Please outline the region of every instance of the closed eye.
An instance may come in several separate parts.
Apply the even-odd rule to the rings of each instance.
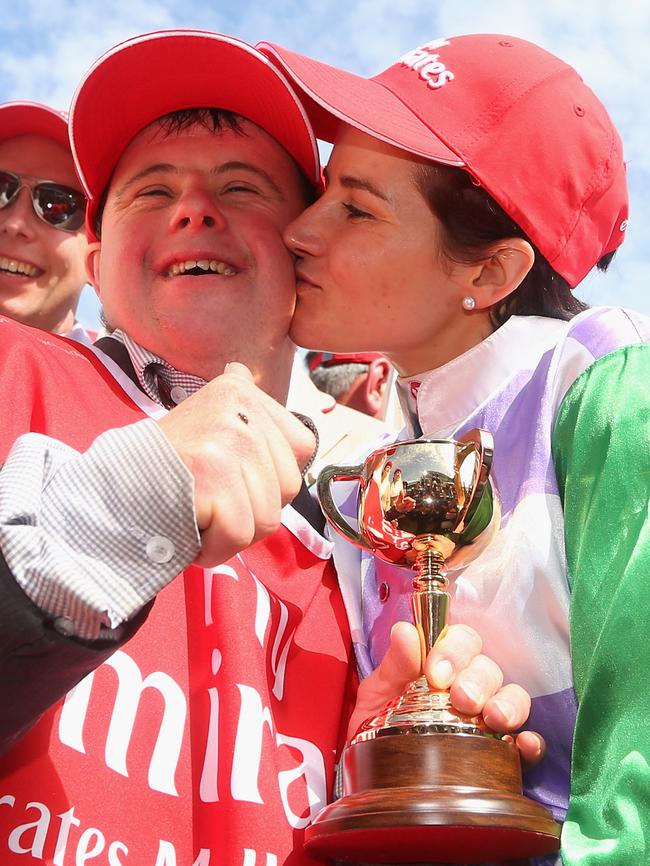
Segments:
[[[172,194],[168,188],[160,187],[148,187],[136,193],[136,197],[157,197],[169,196]]]
[[[357,219],[374,219],[373,215],[368,212],[362,210],[357,207],[351,203],[345,202],[342,204],[347,211],[350,218]]]
[[[230,193],[230,192],[241,193],[249,193],[257,195],[261,194],[259,189],[243,184],[238,184],[234,183],[227,186],[224,191]]]

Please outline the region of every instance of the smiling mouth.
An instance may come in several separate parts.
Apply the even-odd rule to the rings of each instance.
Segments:
[[[16,259],[12,259],[0,256],[0,271],[11,274],[17,274],[22,276],[35,277],[42,273],[42,270],[28,263]]]
[[[168,269],[166,275],[172,277],[182,275],[202,275],[216,273],[220,275],[229,276],[236,275],[237,271],[230,265],[224,262],[212,259],[204,259],[200,260],[189,260],[173,263]]]

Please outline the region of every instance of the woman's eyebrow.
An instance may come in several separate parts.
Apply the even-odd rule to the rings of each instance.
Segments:
[[[389,197],[368,180],[348,175],[344,175],[338,178],[338,182],[345,188],[362,190],[366,191],[382,200],[390,203]],[[327,183],[329,183],[329,178],[327,168],[324,168],[324,175]]]

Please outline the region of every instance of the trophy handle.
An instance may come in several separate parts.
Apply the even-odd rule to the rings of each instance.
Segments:
[[[349,540],[355,544],[373,552],[373,549],[361,535],[350,526],[335,504],[331,491],[331,483],[338,480],[351,481],[360,480],[364,469],[364,463],[356,466],[336,466],[332,465],[324,467],[319,473],[317,481],[317,493],[321,507],[326,517],[337,530]]]
[[[472,501],[477,505],[480,501],[488,482],[488,478],[492,462],[494,447],[494,442],[492,434],[488,431],[480,428],[474,428],[458,440],[463,443],[467,443],[472,449],[477,451],[480,463],[480,467]],[[460,456],[463,460],[468,452],[462,451]]]

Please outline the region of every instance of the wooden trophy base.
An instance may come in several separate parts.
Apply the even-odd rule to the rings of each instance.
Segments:
[[[543,806],[521,795],[520,757],[515,746],[489,735],[458,733],[423,733],[421,729],[386,731],[372,739],[350,744],[343,757],[344,797],[325,807],[306,832],[305,848],[314,857],[369,864],[467,864],[532,857],[553,852],[559,849],[560,826]]]

